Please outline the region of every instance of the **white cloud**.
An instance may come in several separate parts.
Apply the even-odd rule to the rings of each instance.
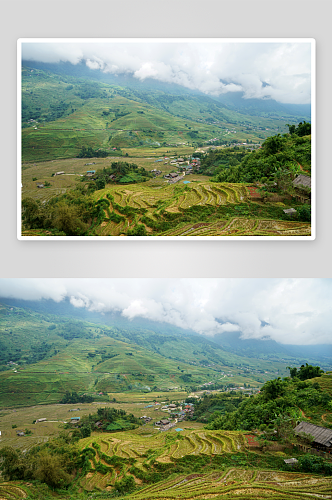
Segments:
[[[163,82],[174,83],[209,94],[217,95],[228,92],[243,91],[245,98],[263,98],[270,97],[280,102],[309,103],[311,88],[311,48],[309,43],[276,43],[272,42],[258,43],[203,42],[199,41],[169,43],[161,42],[142,43],[137,41],[133,43],[126,42],[84,43],[80,42],[64,43],[45,42],[41,43],[29,42],[22,45],[22,59],[53,63],[63,61],[76,64],[83,60],[89,68],[115,74],[130,74],[141,80],[152,78]]]
[[[154,321],[164,322],[202,334],[213,336],[218,333],[238,331],[246,338],[260,338],[268,336],[282,343],[306,344],[325,343],[332,343],[331,329],[332,319],[332,280],[309,279],[73,279],[1,279],[0,284],[0,297],[12,297],[29,300],[51,299],[58,302],[68,297],[72,305],[103,313],[111,311],[119,312],[125,317],[132,320],[141,317]]]

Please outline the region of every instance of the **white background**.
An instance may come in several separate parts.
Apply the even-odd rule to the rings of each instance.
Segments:
[[[47,0],[13,0],[4,4],[1,34],[1,111],[0,119],[1,136],[1,169],[0,190],[1,244],[0,277],[243,277],[332,277],[331,253],[332,243],[331,204],[332,172],[331,161],[331,54],[331,2],[326,0],[307,1],[303,0],[218,0],[144,0],[140,1],[68,0],[53,1]],[[317,139],[316,143],[317,187],[316,241],[156,241],[152,238],[144,241],[17,241],[16,234],[16,39],[29,37],[79,37],[83,38],[132,37],[234,37],[316,38],[317,90]]]

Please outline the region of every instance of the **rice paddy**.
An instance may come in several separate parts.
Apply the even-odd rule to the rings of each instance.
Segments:
[[[309,236],[311,232],[310,224],[293,220],[283,220],[283,210],[280,204],[268,204],[260,202],[253,202],[248,187],[243,184],[217,183],[195,181],[186,186],[180,183],[170,185],[161,179],[146,182],[148,183],[126,186],[108,186],[103,190],[97,191],[94,195],[96,201],[106,197],[110,202],[110,207],[105,212],[105,217],[100,227],[96,229],[96,234],[102,236],[117,236],[124,235],[138,223],[144,224],[148,236],[178,236],[182,237],[223,236]],[[111,212],[121,216],[120,222],[115,222],[110,216]],[[126,207],[132,208],[131,214],[126,213]]]
[[[331,490],[332,482],[330,478],[317,478],[303,474],[268,471],[257,471],[253,469],[245,469],[237,468],[205,474],[197,474],[181,475],[141,490],[135,494],[129,495],[130,499],[144,500],[165,499],[163,500],[178,499],[192,500],[197,499],[213,499],[218,500],[230,498],[255,499],[261,500],[271,498],[280,500],[314,498],[323,498],[328,499],[332,498]]]

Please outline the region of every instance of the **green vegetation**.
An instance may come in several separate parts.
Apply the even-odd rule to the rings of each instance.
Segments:
[[[181,184],[165,185],[153,181],[137,184],[146,178],[144,173],[139,169],[118,177],[119,185],[105,185],[110,172],[116,172],[115,167],[96,174],[96,180],[91,180],[75,189],[46,201],[35,200],[24,197],[22,219],[25,230],[24,234],[30,234],[33,229],[44,230],[44,235],[85,235],[108,236],[131,235],[191,236],[282,235],[310,235],[310,223],[291,219],[282,209],[290,206],[287,199],[282,203],[270,203],[251,201],[248,185],[242,184],[195,182],[190,186]],[[307,211],[298,218],[307,221]],[[121,187],[121,183],[132,184]]]
[[[69,435],[64,434],[42,446],[31,449],[26,455],[9,447],[1,449],[3,475],[18,489],[27,485],[22,481],[33,480],[28,485],[32,490],[30,498],[37,499],[39,489],[47,499],[52,490],[43,489],[42,483],[46,483],[60,499],[83,498],[110,498],[122,496],[133,499],[162,498],[204,498],[211,493],[231,498],[235,495],[241,498],[276,498],[306,498],[308,493],[320,495],[330,492],[332,468],[330,461],[313,455],[295,453],[299,462],[291,470],[284,462],[285,453],[273,454],[248,451],[245,438],[241,434],[212,431],[208,433],[193,431],[185,433],[182,437],[163,433],[150,438],[140,437],[129,432],[110,435],[88,437],[78,442]],[[101,493],[107,488],[107,493]]]
[[[136,429],[137,426],[141,425],[141,421],[132,414],[126,414],[125,410],[106,407],[104,408],[98,408],[97,413],[82,417],[79,426],[80,428],[77,434],[74,431],[73,436],[89,437],[92,431],[96,430],[96,428],[110,432]],[[71,423],[67,424],[67,428],[71,428]]]
[[[67,391],[63,397],[58,403],[65,404],[86,403],[89,403],[93,401],[93,397],[85,394],[81,395],[79,395],[74,391],[70,393],[71,392]]]
[[[233,182],[237,183],[241,182],[250,183],[259,181],[267,188],[265,192],[285,193],[285,192],[293,194],[292,181],[297,174],[303,173],[310,176],[311,168],[311,135],[299,136],[295,134],[282,136],[278,135],[267,138],[260,149],[251,152],[242,147],[237,147],[212,151],[202,160],[200,172],[215,176],[213,180],[217,182]]]
[[[208,425],[209,429],[244,430],[260,429],[267,432],[272,438],[289,439],[293,437],[291,429],[295,427],[296,420],[304,418],[310,418],[310,422],[320,425],[322,421],[322,415],[331,408],[332,397],[317,384],[300,380],[296,377],[283,379],[279,378],[266,382],[260,390],[260,394],[253,396],[242,401],[236,410],[225,415],[218,411],[213,414]],[[308,371],[317,371],[313,368],[320,367],[307,366]],[[210,404],[215,404],[215,398],[211,398]]]
[[[320,377],[325,372],[318,366],[314,366],[310,365],[309,366],[307,362],[306,365],[301,365],[300,369],[295,368],[297,367],[289,368],[291,378],[298,378],[303,381],[304,380],[311,379],[316,377]]]

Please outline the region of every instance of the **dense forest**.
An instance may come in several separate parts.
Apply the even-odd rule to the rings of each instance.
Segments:
[[[310,422],[321,424],[321,419],[316,416],[325,411],[331,411],[332,405],[332,398],[327,392],[323,391],[317,382],[311,383],[294,375],[294,369],[290,368],[292,378],[279,378],[266,382],[262,387],[259,394],[243,399],[235,410],[227,414],[216,409],[210,418],[208,425],[208,429],[243,430],[259,429],[269,434],[271,439],[282,438],[291,434],[297,420],[310,417]],[[306,371],[314,377],[320,376],[322,372],[319,367],[313,367],[307,365],[300,368],[299,373]],[[207,399],[205,407],[216,405],[219,396],[212,396]]]
[[[311,127],[309,123],[301,123],[297,126],[289,126],[289,134],[271,136],[265,140],[261,148],[250,151],[244,147],[238,146],[223,149],[213,150],[202,160],[200,172],[212,176],[215,182],[261,182],[267,186],[270,192],[276,192],[281,189],[284,191],[291,188],[291,184],[296,174],[304,173],[310,177],[311,167]]]

